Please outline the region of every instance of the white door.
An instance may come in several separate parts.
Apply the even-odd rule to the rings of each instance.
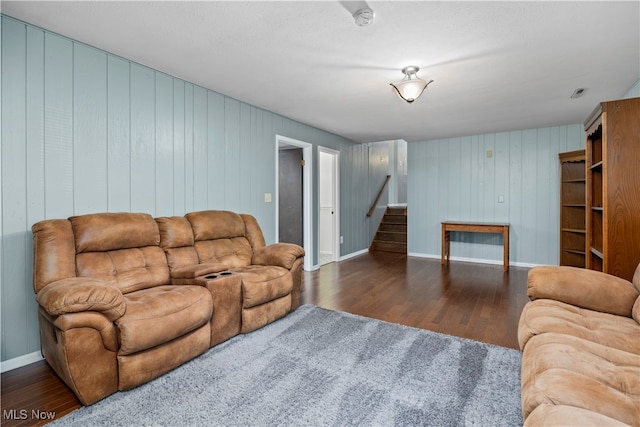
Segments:
[[[339,260],[339,230],[338,191],[338,156],[339,152],[321,147],[318,148],[319,156],[319,228],[318,232],[319,238],[319,264],[322,265]]]

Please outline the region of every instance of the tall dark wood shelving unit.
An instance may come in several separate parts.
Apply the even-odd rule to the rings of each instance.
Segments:
[[[560,265],[585,268],[586,264],[586,177],[585,150],[580,150],[559,154],[561,183],[560,194]]]
[[[631,280],[636,267],[640,261],[640,97],[621,100],[602,102],[585,123],[586,136],[587,200],[586,235],[587,245],[586,268],[597,270]]]

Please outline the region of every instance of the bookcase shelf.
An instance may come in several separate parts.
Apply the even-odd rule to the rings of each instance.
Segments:
[[[586,259],[586,182],[585,155],[585,149],[559,154],[561,183],[560,198],[560,265],[580,267],[585,267]]]
[[[602,102],[585,123],[586,139],[586,248],[586,268],[602,271],[630,280],[640,260],[640,172],[640,112],[640,97],[621,100]]]

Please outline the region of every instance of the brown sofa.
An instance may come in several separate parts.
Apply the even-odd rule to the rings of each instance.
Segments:
[[[518,330],[519,345],[523,352],[521,376],[522,408],[525,426],[559,425],[597,426],[614,425],[640,426],[640,264],[631,282],[599,272],[571,267],[537,267],[530,270],[528,277],[528,293],[531,301],[526,304],[520,318]]]
[[[261,231],[254,217],[219,211],[203,211],[189,214],[181,218],[154,218],[144,213],[104,213],[41,221],[33,225],[34,245],[34,289],[39,307],[39,318],[42,353],[47,362],[85,405],[91,404],[118,390],[129,389],[159,376],[206,351],[210,347],[235,335],[256,329],[285,315],[299,306],[303,249],[291,244],[266,245]]]

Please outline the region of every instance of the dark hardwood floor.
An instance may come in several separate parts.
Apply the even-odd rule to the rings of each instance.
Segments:
[[[303,278],[304,283],[303,302],[405,325],[467,338],[507,347],[517,348],[517,322],[524,305],[528,301],[526,284],[527,268],[511,267],[510,272],[503,272],[501,265],[487,265],[453,262],[448,266],[441,266],[439,260],[417,258],[395,253],[373,252],[343,262],[328,264],[313,272],[305,272]],[[43,360],[2,374],[1,383],[2,426],[43,425],[51,420],[41,419],[54,412],[57,419],[81,406],[77,399],[57,377]]]

